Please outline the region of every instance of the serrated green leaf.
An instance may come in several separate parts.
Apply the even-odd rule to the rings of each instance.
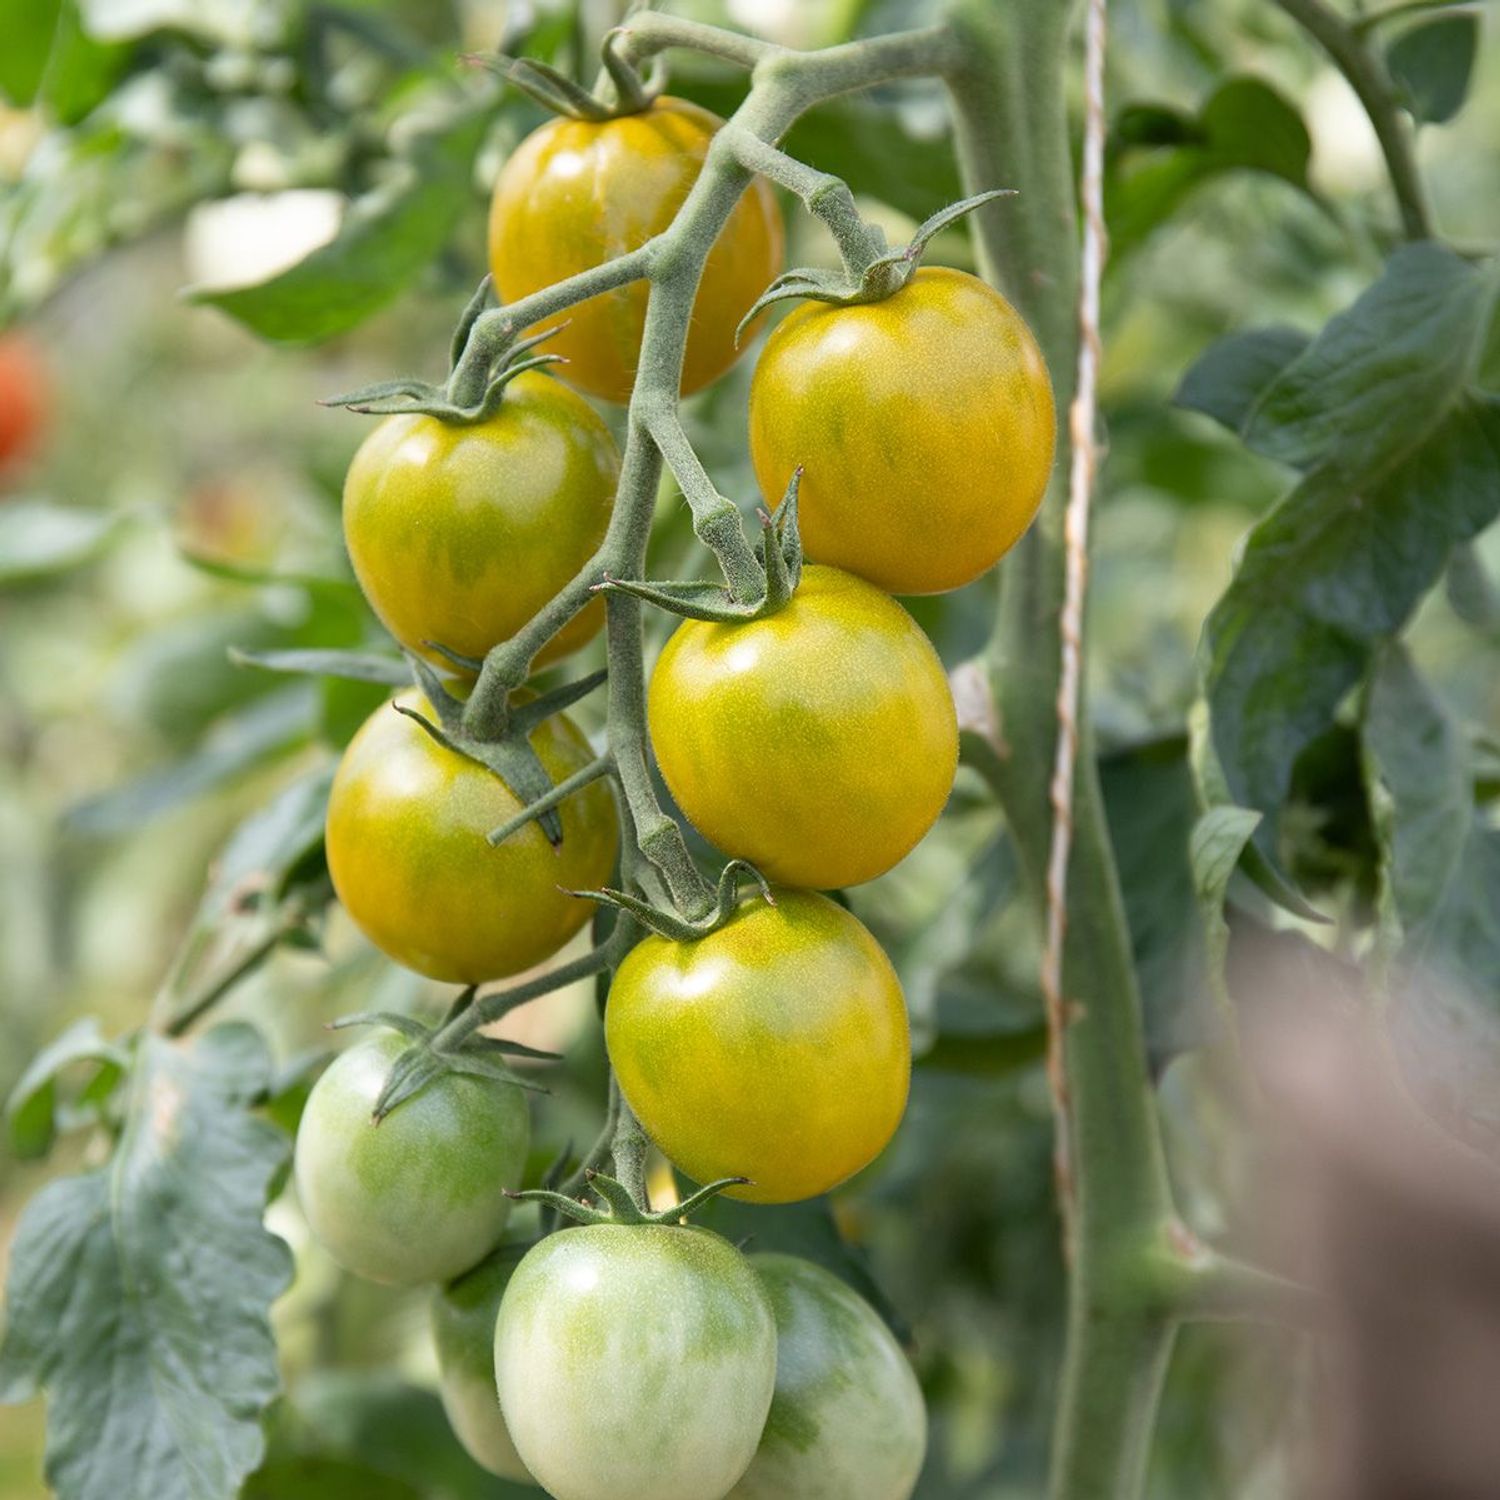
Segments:
[[[1265,455],[1305,470],[1324,463],[1352,480],[1363,480],[1399,460],[1442,422],[1472,376],[1495,287],[1493,269],[1472,264],[1437,243],[1425,242],[1399,248],[1388,260],[1383,276],[1345,311],[1332,319],[1306,350],[1267,386],[1243,425],[1246,444]]]
[[[1215,747],[1230,801],[1268,813],[1280,807],[1294,760],[1306,744],[1329,723],[1341,699],[1361,678],[1376,646],[1397,631],[1441,574],[1453,545],[1474,536],[1500,513],[1500,401],[1476,397],[1464,402],[1431,438],[1387,476],[1363,492],[1352,490],[1346,476],[1326,466],[1312,473],[1252,531],[1234,579],[1205,626],[1205,675]],[[1256,836],[1269,852],[1268,824]]]
[[[0,511],[0,587],[31,582],[69,572],[99,557],[121,535],[127,520],[125,513],[90,511],[39,501],[10,501]]]
[[[50,1183],[27,1207],[18,1226],[7,1282],[7,1324],[0,1352],[0,1399],[19,1402],[43,1388],[48,1393],[46,1474],[61,1500],[118,1500],[125,1494],[163,1500],[231,1500],[264,1453],[260,1418],[280,1388],[268,1308],[291,1280],[291,1254],[262,1224],[268,1185],[286,1156],[287,1138],[247,1107],[270,1079],[270,1056],[252,1028],[230,1023],[182,1046],[145,1033],[138,1046],[124,1131],[108,1167]]]
[[[1419,123],[1445,123],[1460,111],[1469,90],[1479,38],[1479,17],[1471,12],[1461,12],[1428,19],[1404,31],[1391,42],[1386,51],[1386,64],[1406,106]]]
[[[1279,374],[1308,348],[1309,336],[1290,327],[1274,326],[1237,332],[1215,341],[1189,368],[1174,395],[1173,404],[1208,415],[1232,431],[1240,433],[1257,400]]]
[[[216,306],[271,341],[314,344],[353,327],[394,299],[440,251],[469,196],[472,164],[487,127],[487,112],[471,110],[418,138],[389,181],[351,205],[335,238],[290,268],[257,285],[224,290],[196,290],[189,293],[193,301]]]
[[[78,1063],[93,1063],[95,1076],[89,1092],[101,1100],[122,1074],[128,1062],[126,1053],[103,1037],[96,1016],[78,1020],[44,1048],[31,1062],[8,1098],[5,1111],[12,1150],[20,1158],[42,1157],[50,1148],[58,1131],[58,1074]]]

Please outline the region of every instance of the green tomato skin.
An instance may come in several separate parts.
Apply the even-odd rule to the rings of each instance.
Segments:
[[[508,1247],[457,1280],[435,1290],[431,1307],[432,1327],[440,1374],[440,1395],[451,1426],[468,1454],[486,1470],[511,1481],[535,1485],[535,1481],[519,1457],[500,1408],[495,1378],[494,1339],[501,1298],[520,1257]]]
[[[375,1125],[370,1116],[393,1062],[408,1043],[394,1032],[383,1032],[347,1050],[325,1071],[310,1094],[297,1135],[294,1170],[299,1199],[314,1234],[345,1268],[373,1281],[399,1286],[451,1279],[476,1264],[501,1240],[512,1207],[505,1193],[519,1188],[529,1143],[529,1113],[522,1089],[451,1072],[434,1080]]]
[[[775,1395],[756,1457],[725,1500],[909,1500],[925,1456],[927,1428],[924,1400],[905,1354],[873,1308],[837,1277],[811,1262],[786,1254],[764,1253],[749,1257],[770,1297],[777,1327],[778,1359]]]
[[[601,1225],[572,1228],[550,1236],[528,1252],[505,1291],[495,1336],[496,1375],[502,1409],[520,1455],[537,1480],[557,1500],[721,1500],[752,1460],[770,1405],[776,1372],[776,1335],[768,1295],[740,1252],[709,1230],[671,1225]]]

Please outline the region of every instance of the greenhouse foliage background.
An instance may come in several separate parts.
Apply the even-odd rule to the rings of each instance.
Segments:
[[[328,178],[332,153],[371,150],[287,109],[240,101],[229,61],[174,98],[165,67],[108,128],[46,137],[36,110],[0,108],[0,186],[36,152],[57,152],[51,200],[3,245],[0,297],[46,354],[57,408],[45,449],[0,503],[0,1094],[41,1046],[84,1013],[122,1030],[143,1015],[191,924],[228,895],[233,869],[204,874],[245,817],[322,769],[381,691],[224,668],[229,647],[352,646],[378,638],[342,554],[337,503],[343,472],[365,426],[317,400],[407,368],[429,373],[483,263],[484,189],[505,149],[542,117],[512,94],[473,137],[478,154],[431,170],[423,213],[451,231],[435,264],[420,245],[401,295],[310,350],[268,342],[183,287],[253,279],[327,225],[337,202],[318,189],[180,214],[186,201]],[[1348,87],[1282,16],[1257,0],[1114,0],[1108,80],[1112,119],[1134,105],[1165,105],[1191,118],[1229,78],[1255,77],[1286,102],[1275,139],[1152,154],[1113,138],[1102,404],[1109,442],[1094,525],[1092,701],[1177,1178],[1189,1219],[1207,1234],[1233,1230],[1227,1181],[1241,1168],[1193,1047],[1213,1024],[1185,834],[1197,812],[1186,755],[1199,635],[1249,525],[1285,490],[1285,472],[1171,397],[1196,356],[1226,331],[1276,322],[1315,330],[1377,275],[1388,192],[1375,140]],[[910,1113],[892,1150],[836,1202],[836,1216],[910,1334],[935,1429],[923,1496],[1030,1496],[1045,1466],[1062,1297],[1034,943],[998,813],[961,778],[954,808],[913,858],[851,899],[897,960],[912,1008],[918,1057]],[[509,1492],[463,1458],[438,1410],[424,1294],[398,1295],[340,1275],[284,1199],[270,1222],[297,1250],[299,1277],[275,1311],[290,1393],[273,1426],[273,1452],[331,1454],[456,1500]],[[1149,1492],[1157,1497],[1276,1496],[1299,1387],[1263,1374],[1296,1359],[1291,1334],[1192,1328],[1172,1368]],[[893,239],[958,192],[935,89],[890,91],[878,136],[833,111],[801,128],[803,152],[845,174]],[[324,1047],[323,1023],[348,1010],[418,1006],[424,985],[377,956],[335,913],[319,951],[283,948],[231,1002],[269,1027],[283,1060]],[[1480,783],[1500,792],[1500,601],[1500,534],[1491,531],[1477,557],[1424,605],[1410,644],[1454,711],[1479,728]],[[1371,901],[1375,859],[1350,736],[1332,732],[1302,764],[1292,809],[1297,876],[1328,910]],[[1500,26],[1487,14],[1463,110],[1418,137],[1438,219],[1453,244],[1493,238],[1500,173]],[[572,1064],[544,1121],[539,1158],[592,1133],[604,1076],[589,984],[522,1012],[528,1041],[568,1047]],[[921,20],[920,0],[748,0],[674,7],[811,44]],[[431,90],[453,52],[494,45],[503,6],[392,1],[364,8],[413,44],[412,95]],[[741,437],[749,361],[687,409],[692,438],[727,494],[754,492]],[[913,606],[951,667],[975,653],[988,631],[994,581]],[[0,1496],[37,1494],[42,1406],[0,1407]],[[676,492],[662,492],[655,555],[668,576],[695,576],[695,542]],[[0,1153],[0,1247],[44,1171]],[[736,84],[691,63],[673,88],[725,110]],[[804,215],[792,215],[791,264],[829,263],[832,249]],[[814,1212],[784,1211],[790,1243],[825,1243],[833,1230]],[[244,17],[228,4],[203,7],[210,51],[215,15],[231,34]],[[970,264],[962,228],[941,240],[935,259]],[[1488,388],[1500,391],[1500,351],[1491,351]]]

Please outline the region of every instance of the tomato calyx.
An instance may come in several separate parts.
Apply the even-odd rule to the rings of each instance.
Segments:
[[[450,693],[438,674],[421,658],[408,654],[408,661],[436,717],[436,723],[415,709],[398,702],[390,706],[418,724],[436,743],[485,767],[501,779],[523,805],[521,816],[493,831],[491,842],[498,843],[529,821],[535,821],[554,848],[562,846],[562,822],[555,808],[562,789],[554,785],[528,737],[547,718],[570,707],[605,681],[608,672],[601,670],[534,698],[507,706],[503,729],[497,737],[481,737],[465,726],[464,702]],[[454,660],[463,660],[434,642],[432,647]],[[569,790],[577,790],[587,781],[570,777]],[[590,781],[604,768],[591,767]]]
[[[633,1226],[646,1225],[672,1226],[681,1224],[696,1209],[728,1188],[751,1185],[748,1178],[730,1177],[719,1179],[700,1188],[680,1203],[656,1212],[645,1211],[637,1204],[624,1184],[614,1178],[591,1169],[585,1172],[585,1182],[602,1206],[597,1206],[549,1189],[535,1189],[507,1194],[515,1200],[536,1202],[554,1210],[580,1224]]]
[[[458,997],[438,1027],[429,1027],[412,1017],[392,1012],[361,1012],[342,1017],[328,1024],[331,1031],[372,1024],[394,1030],[412,1043],[396,1057],[372,1109],[371,1120],[376,1125],[436,1079],[450,1072],[543,1093],[548,1092],[541,1084],[512,1070],[504,1060],[509,1057],[522,1057],[540,1061],[560,1061],[560,1055],[527,1046],[522,1043],[475,1034],[466,1035],[460,1044],[446,1047],[440,1039],[447,1025],[472,1004],[478,987],[470,986]]]
[[[776,302],[792,299],[816,300],[842,307],[883,301],[900,291],[914,275],[931,240],[945,228],[982,205],[1016,193],[1013,189],[994,189],[961,200],[939,211],[919,226],[906,246],[887,251],[856,270],[848,266],[837,269],[795,268],[777,277],[747,312],[736,330],[736,342],[759,314]]]
[[[602,48],[603,72],[592,93],[556,68],[540,60],[501,53],[467,55],[461,60],[489,71],[554,114],[572,119],[598,123],[646,111],[660,94],[667,80],[663,58],[654,58],[651,70],[645,80],[619,49],[626,32],[617,27],[605,35]]]
[[[376,383],[338,396],[324,399],[319,404],[371,415],[422,414],[453,425],[472,425],[491,420],[501,408],[509,383],[523,373],[566,361],[562,355],[545,352],[533,355],[531,351],[565,327],[566,321],[499,348],[476,370],[464,360],[471,333],[482,315],[499,307],[491,278],[486,276],[466,307],[455,330],[450,357],[450,376],[439,386],[411,377]]]
[[[658,907],[638,896],[613,888],[569,893],[624,912],[652,932],[671,941],[691,942],[716,932],[732,919],[740,907],[740,883],[747,879],[754,881],[766,903],[774,908],[776,900],[770,884],[752,864],[742,859],[733,859],[724,866],[717,885],[714,903],[706,915],[697,919],[684,917],[677,911]]]
[[[624,592],[681,617],[720,623],[739,623],[768,617],[786,606],[800,582],[804,560],[798,522],[798,497],[803,471],[800,465],[792,474],[782,502],[774,514],[759,509],[761,536],[755,548],[756,560],[763,570],[764,588],[757,599],[738,600],[724,583],[633,580],[615,578],[607,574],[594,592]]]

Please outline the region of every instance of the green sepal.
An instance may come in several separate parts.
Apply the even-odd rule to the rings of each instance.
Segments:
[[[355,1013],[340,1017],[327,1023],[326,1029],[334,1031],[369,1025],[385,1027],[411,1039],[425,1039],[429,1034],[429,1028],[414,1017],[394,1012],[372,1011]]]
[[[430,666],[414,655],[408,658],[437,719],[437,724],[412,707],[395,702],[392,707],[421,726],[435,741],[451,751],[477,763],[501,778],[522,805],[534,803],[551,792],[553,784],[527,737],[534,724],[518,711],[512,712],[503,735],[496,739],[478,739],[466,731],[463,720],[463,702],[449,693]],[[563,838],[560,817],[554,809],[537,817],[538,826],[554,847],[560,846]],[[521,707],[530,709],[546,700],[541,698]],[[560,694],[548,694],[545,699],[556,698]]]
[[[539,60],[496,52],[492,54],[465,54],[462,60],[472,65],[482,67],[519,90],[547,110],[563,117],[599,123],[614,117],[618,113],[636,112],[615,110],[552,66]]]
[[[844,269],[800,268],[789,270],[776,278],[740,321],[735,334],[736,346],[749,324],[768,307],[777,302],[793,299],[813,300],[843,306],[883,301],[902,289],[914,274],[931,238],[972,210],[1001,197],[1014,195],[1014,189],[994,189],[961,200],[937,212],[920,225],[907,245],[871,260],[856,282]]]
[[[364,414],[385,415],[414,413],[423,414],[454,425],[472,425],[491,419],[501,407],[508,384],[520,374],[552,364],[566,362],[563,356],[549,353],[520,357],[567,325],[565,321],[510,345],[496,367],[488,372],[480,399],[468,405],[455,399],[453,375],[441,386],[409,378],[377,383],[345,394],[320,401],[321,406],[338,407]],[[459,325],[466,345],[476,319],[468,318],[474,304],[472,299]]]
[[[440,642],[432,640],[422,640],[423,647],[434,652],[464,672],[476,675],[482,670],[483,661],[456,651]]]
[[[638,896],[610,888],[593,891],[573,891],[568,894],[595,901],[627,913],[654,933],[671,941],[690,942],[706,937],[724,926],[738,910],[741,881],[746,878],[754,880],[768,905],[775,906],[776,902],[770,885],[755,867],[745,860],[735,859],[725,865],[717,885],[714,906],[704,918],[689,919],[674,910],[661,908]]]
[[[503,1060],[506,1056],[526,1057],[543,1061],[558,1061],[557,1055],[504,1040],[474,1036],[467,1037],[459,1046],[449,1049],[436,1046],[436,1032],[410,1018],[383,1013],[362,1017],[347,1018],[343,1025],[372,1021],[393,1027],[412,1039],[412,1044],[397,1056],[372,1109],[372,1120],[377,1124],[442,1074],[454,1073],[536,1092],[548,1092],[541,1083],[511,1070]]]
[[[774,514],[760,510],[762,533],[756,551],[766,575],[762,597],[754,602],[736,600],[722,583],[707,581],[660,581],[618,579],[607,574],[594,591],[626,593],[680,617],[718,623],[742,623],[774,615],[788,603],[801,579],[803,557],[798,520],[798,495],[803,471],[800,465],[793,473],[782,502]]]
[[[631,1197],[624,1185],[614,1178],[594,1171],[584,1174],[589,1188],[607,1207],[599,1208],[553,1190],[539,1189],[508,1193],[514,1200],[536,1202],[582,1224],[601,1225],[676,1225],[704,1203],[731,1187],[750,1185],[750,1179],[739,1177],[722,1178],[704,1186],[677,1205],[657,1212],[643,1212]]]

